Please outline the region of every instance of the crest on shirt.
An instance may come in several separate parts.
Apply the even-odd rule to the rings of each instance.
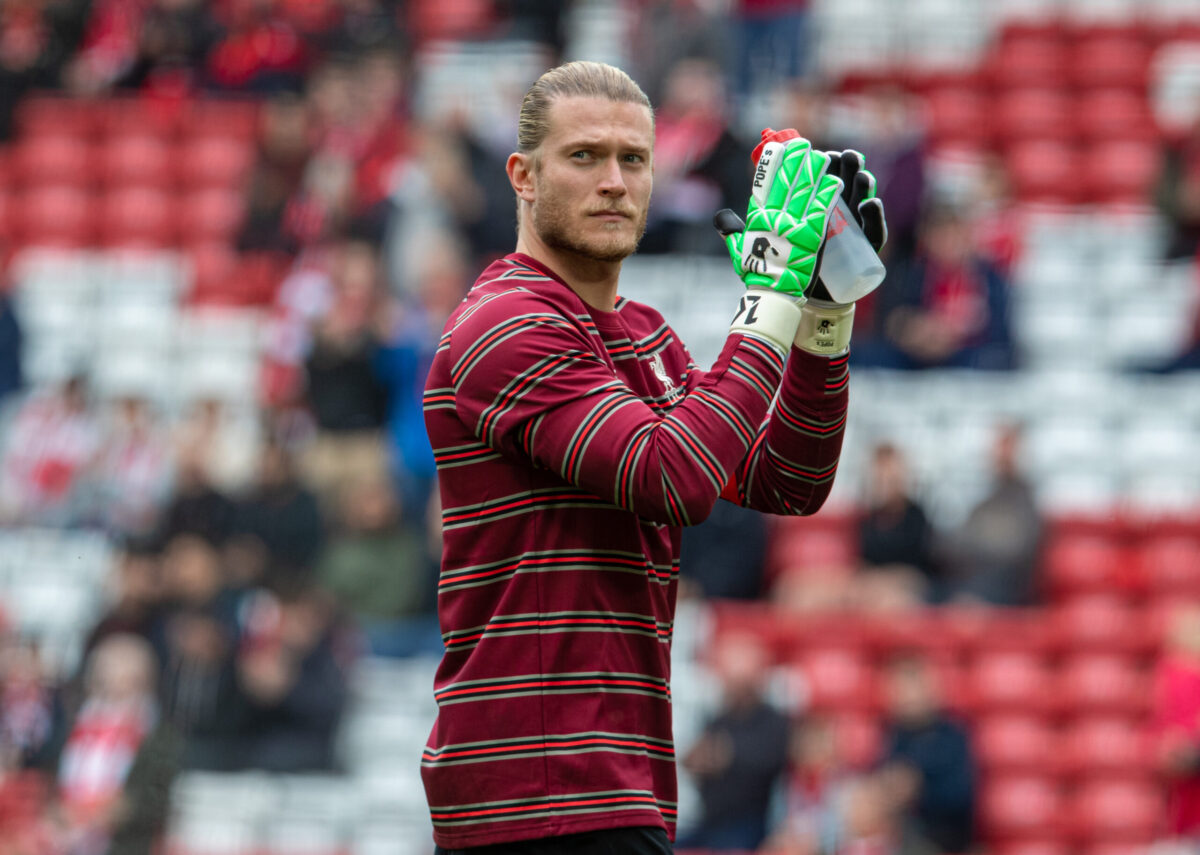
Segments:
[[[676,389],[675,383],[669,376],[666,371],[661,355],[656,353],[651,359],[651,368],[654,374],[663,385],[665,391],[668,395],[675,393]]]

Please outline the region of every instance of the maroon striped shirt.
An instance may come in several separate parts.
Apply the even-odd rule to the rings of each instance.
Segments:
[[[720,494],[765,512],[812,514],[828,494],[837,465],[846,410],[847,360],[821,358],[793,349],[785,372],[785,354],[764,339],[732,334],[711,371],[700,370],[657,311],[622,298],[611,313],[591,309],[554,274],[527,255],[513,254],[489,266],[448,322],[426,383],[425,417],[438,465],[444,534],[438,610],[446,651],[434,681],[439,712],[421,764],[437,844],[449,849],[629,826],[663,826],[673,838],[677,810],[669,665],[681,526],[703,521]]]

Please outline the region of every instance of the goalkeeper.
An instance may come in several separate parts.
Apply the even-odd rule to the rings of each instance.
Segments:
[[[516,251],[487,267],[447,324],[426,384],[425,417],[439,471],[444,539],[438,610],[446,650],[434,681],[439,713],[422,758],[422,772],[439,853],[492,845],[491,853],[670,853],[677,811],[669,668],[681,527],[703,521],[719,497],[774,514],[811,514],[826,499],[837,467],[847,406],[847,352],[854,307],[822,300],[815,272],[830,210],[842,193],[877,247],[885,238],[883,209],[857,155],[816,152],[793,132],[764,134],[745,225],[730,211],[716,218],[745,289],[722,352],[710,371],[700,369],[657,311],[617,296],[620,262],[635,251],[644,228],[652,185],[653,114],[645,94],[627,75],[609,65],[578,61],[547,71],[526,94],[521,110],[517,150],[506,163],[520,216]]]

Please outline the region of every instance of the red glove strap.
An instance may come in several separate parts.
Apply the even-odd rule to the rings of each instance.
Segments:
[[[752,164],[757,164],[761,155],[762,151],[766,144],[773,142],[781,142],[797,138],[801,136],[797,130],[793,129],[787,129],[776,131],[770,128],[766,128],[761,133],[761,141],[752,152],[751,161]]]

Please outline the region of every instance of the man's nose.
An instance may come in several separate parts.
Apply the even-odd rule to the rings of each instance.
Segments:
[[[627,191],[619,161],[615,156],[604,161],[598,187],[598,192],[605,196],[623,196]]]

